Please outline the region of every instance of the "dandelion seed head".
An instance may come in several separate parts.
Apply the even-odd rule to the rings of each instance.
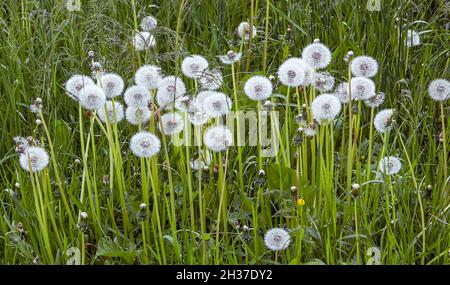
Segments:
[[[102,107],[106,101],[106,97],[104,92],[103,89],[96,85],[89,85],[84,87],[81,91],[79,95],[79,99],[82,106],[86,109],[90,110],[94,110],[98,109]]]
[[[135,85],[130,87],[125,91],[124,98],[125,103],[129,106],[145,107],[148,106],[148,105],[151,100],[151,96],[149,91],[145,88],[144,87]]]
[[[107,98],[111,98],[119,96],[122,94],[124,87],[124,82],[122,78],[122,77],[117,74],[113,73],[108,73],[103,75],[102,74],[101,79],[102,87],[104,91]]]
[[[323,44],[319,42],[315,42],[306,46],[303,50],[302,55],[302,59],[309,65],[313,68],[317,69],[321,69],[325,68],[330,64],[331,60],[332,57],[331,52],[328,47],[327,47]]]
[[[164,135],[172,135],[180,133],[184,128],[184,118],[179,113],[175,112],[171,112],[165,114],[161,116],[161,125],[159,126],[161,131]],[[162,129],[161,127],[162,124]]]
[[[49,156],[48,154],[43,148],[35,146],[30,146],[26,148],[25,152],[20,155],[19,161],[20,165],[24,170],[33,172],[37,172],[41,171],[45,168],[46,168],[49,162]]]
[[[267,99],[272,95],[273,87],[271,81],[267,78],[263,76],[257,75],[252,77],[247,80],[244,86],[244,91],[245,93],[250,99],[258,101]]]
[[[341,103],[345,104],[349,102],[349,84],[346,82],[342,82],[344,83],[341,83],[337,86],[335,91],[334,94],[340,101]]]
[[[206,71],[200,76],[199,81],[200,85],[203,89],[212,90],[216,90],[220,88],[223,82],[223,78],[222,74],[219,69],[216,69],[212,70],[208,70]]]
[[[223,55],[219,56],[220,61],[224,64],[227,65],[229,65],[239,61],[241,58],[242,54],[239,52],[230,51],[225,55]]]
[[[289,61],[288,59],[288,61],[281,64],[278,70],[278,76],[281,83],[287,86],[292,87],[297,87],[303,84],[305,80],[305,71],[302,66],[294,61]]]
[[[209,128],[205,131],[204,138],[204,142],[206,147],[211,150],[215,152],[218,152],[226,150],[232,144],[233,140],[233,136],[230,129],[224,126],[214,126]]]
[[[325,93],[325,94],[320,95],[314,99],[311,105],[311,111],[315,120],[319,122],[331,120],[335,118],[339,114],[341,110],[341,104],[338,98],[334,95]]]
[[[378,107],[384,102],[385,98],[385,93],[383,92],[379,92],[374,96],[373,96],[368,99],[364,101],[366,105],[367,106],[371,108]]]
[[[428,89],[428,93],[431,98],[436,101],[444,101],[448,99],[450,99],[450,82],[449,80],[441,79],[437,79],[433,81],[429,85]]]
[[[133,125],[139,125],[139,122],[143,125],[147,123],[150,119],[152,114],[148,107],[144,106],[140,107],[141,106],[128,106],[125,112],[125,117],[128,122]]]
[[[97,110],[97,114],[99,118],[102,122],[107,123],[108,119],[110,123],[114,123],[114,122],[118,123],[123,120],[124,116],[124,109],[122,104],[118,102],[114,102],[114,105],[112,101],[106,101],[105,106]],[[116,122],[114,119],[114,112],[115,114]]]
[[[374,120],[374,126],[377,131],[381,133],[385,133],[386,132],[391,128],[393,120],[393,109],[385,109],[380,111],[375,115]]]
[[[312,86],[313,84],[314,88],[320,92],[326,92],[332,90],[334,86],[335,82],[335,80],[333,76],[332,76],[327,72],[323,72],[321,73],[315,73],[314,72]]]
[[[133,135],[130,141],[130,148],[133,154],[138,157],[144,158],[148,158],[153,156],[157,154],[160,150],[161,145],[160,140],[158,137],[151,133],[143,131],[145,132],[140,132]]]
[[[359,77],[372,77],[376,75],[378,71],[378,63],[374,58],[367,56],[358,56],[353,59],[351,63],[351,70],[354,76]]]
[[[379,167],[382,172],[387,175],[394,175],[401,171],[402,165],[401,161],[396,157],[394,156],[387,156],[382,159],[381,159],[379,163]]]
[[[142,32],[138,32],[134,35],[133,44],[136,50],[139,51],[143,51],[147,49],[152,49],[156,47],[156,41],[153,35],[152,36],[149,32],[143,31]]]
[[[305,77],[302,84],[300,85],[305,86],[307,86],[311,84],[312,84],[315,72],[314,70],[307,62],[300,58],[294,57],[290,57],[292,58],[288,58],[284,63],[289,64],[295,64],[301,66],[304,72],[305,76]]]
[[[147,16],[143,18],[140,24],[141,29],[146,32],[150,32],[151,31],[157,27],[157,20],[155,17],[151,16]]]
[[[141,86],[149,90],[157,89],[162,80],[161,70],[160,67],[153,65],[144,65],[137,70],[135,76],[135,81],[136,85]]]
[[[224,93],[218,92],[212,92],[209,96],[205,97],[203,101],[203,109],[206,114],[210,117],[213,118],[225,115],[231,110],[231,101]]]
[[[419,33],[413,30],[407,30],[406,37],[406,44],[408,48],[417,46],[421,44],[421,41]]]
[[[181,69],[183,73],[186,77],[191,78],[197,79],[201,77],[203,73],[208,67],[209,66],[208,62],[203,56],[197,55],[192,55],[187,57],[183,60],[181,65]]]
[[[249,41],[250,37],[250,33],[252,34],[252,38],[255,38],[257,34],[257,30],[255,26],[252,26],[252,29],[248,22],[241,22],[238,27],[237,29],[237,33],[239,37],[245,41]]]
[[[360,100],[366,100],[375,95],[376,95],[375,84],[371,79],[364,77],[355,77],[351,79],[351,94],[352,98]]]
[[[281,228],[272,228],[266,232],[264,239],[264,242],[267,248],[273,251],[280,251],[285,249],[289,246],[290,242],[290,237],[289,233],[285,230]]]
[[[73,75],[73,76],[69,78],[65,85],[66,92],[68,96],[74,100],[78,100],[81,91],[85,86],[94,85],[95,85],[95,83],[90,77],[83,75]]]
[[[178,98],[183,97],[186,92],[186,87],[181,78],[173,76],[168,76],[163,79],[160,84],[158,88],[156,96],[156,100],[159,106],[164,108],[168,108],[173,105]]]

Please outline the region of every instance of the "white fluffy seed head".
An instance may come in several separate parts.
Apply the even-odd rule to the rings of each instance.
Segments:
[[[379,164],[379,168],[381,172],[387,175],[394,175],[401,171],[402,165],[401,161],[396,157],[394,156],[387,156],[380,160]]]
[[[203,109],[206,114],[211,118],[213,118],[225,115],[231,110],[231,101],[228,96],[227,97],[224,93],[218,92],[211,92],[211,94],[204,99],[203,102]]]
[[[105,106],[97,110],[97,114],[99,118],[102,122],[107,123],[107,119],[111,123],[117,122],[115,123],[117,123],[123,120],[124,116],[124,109],[122,104],[118,102],[114,102],[110,101],[106,101]],[[116,120],[113,119],[116,118]]]
[[[247,80],[244,86],[244,91],[247,96],[251,99],[256,101],[265,100],[271,97],[273,89],[273,87],[271,81],[267,78],[263,76],[257,75],[252,77]]]
[[[79,99],[82,106],[86,109],[91,110],[95,110],[101,108],[102,108],[106,101],[106,97],[104,92],[103,89],[96,85],[89,85],[84,87],[81,91],[79,95]]]
[[[266,232],[264,239],[264,242],[267,248],[273,251],[280,251],[285,249],[289,246],[290,242],[290,237],[289,233],[285,230],[281,228],[272,228]]]
[[[379,111],[374,118],[374,126],[377,131],[381,133],[385,133],[386,132],[391,128],[393,120],[393,109],[385,109],[380,111]]]
[[[226,55],[222,55],[218,57],[223,64],[228,65],[232,64],[240,60],[242,55],[240,52],[229,51]]]
[[[148,106],[148,105],[151,100],[151,96],[149,91],[145,88],[144,87],[135,85],[130,87],[125,91],[124,98],[125,103],[129,106],[145,107]]]
[[[165,114],[161,116],[161,123],[159,127],[161,131],[164,135],[174,135],[180,133],[184,128],[184,118],[179,113],[175,112],[171,112]],[[162,129],[161,127],[162,124]]]
[[[283,63],[296,64],[302,67],[304,71],[305,75],[304,81],[302,84],[302,86],[307,86],[311,84],[312,84],[314,75],[315,73],[314,69],[305,61],[303,59],[295,57],[292,57],[288,59]]]
[[[139,132],[132,136],[130,143],[130,148],[134,155],[138,157],[147,158],[151,157],[157,154],[160,150],[161,144],[159,138],[153,134],[148,132]]]
[[[250,24],[247,22],[241,22],[238,27],[237,29],[237,33],[239,37],[245,41],[249,41],[250,37],[250,33],[252,36],[252,38],[255,38],[257,34],[257,30],[255,26],[254,26],[251,28]]]
[[[313,81],[312,83],[315,89],[319,91],[320,92],[326,92],[332,90],[334,86],[335,82],[335,80],[333,76],[332,76],[327,72],[320,72],[322,73],[317,72],[319,73],[314,73],[313,77]]]
[[[25,152],[21,154],[19,159],[20,165],[24,170],[31,172],[37,172],[41,171],[45,168],[46,168],[49,162],[49,156],[48,154],[43,148],[34,146],[31,146],[26,148]]]
[[[406,44],[408,48],[417,46],[421,44],[420,36],[419,33],[413,30],[407,30],[406,37]]]
[[[211,150],[215,152],[225,151],[228,147],[232,145],[233,140],[233,136],[230,129],[224,126],[214,126],[209,128],[205,131],[204,138],[204,142],[206,147]]]
[[[359,77],[372,77],[376,75],[378,71],[378,65],[377,61],[373,58],[368,56],[359,56],[354,58],[351,62],[351,70],[354,76]]]
[[[199,79],[200,86],[204,89],[211,90],[216,90],[220,88],[223,82],[223,78],[222,74],[219,69],[214,69],[212,70],[208,70],[203,73]]]
[[[135,76],[135,81],[136,85],[141,86],[149,90],[157,89],[162,80],[161,70],[160,67],[153,65],[144,65],[137,70]]]
[[[195,78],[193,79],[199,78],[208,67],[209,66],[208,62],[203,56],[197,55],[193,55],[187,57],[183,60],[181,65],[181,69],[184,75],[189,78]]]
[[[113,73],[108,73],[101,76],[101,85],[104,91],[107,98],[111,98],[116,97],[121,95],[124,89],[124,82],[122,78],[122,77],[117,74]]]
[[[152,16],[147,16],[143,18],[140,24],[141,29],[146,32],[150,32],[151,31],[157,27],[157,19]]]
[[[142,125],[146,123],[150,120],[152,113],[149,109],[149,108],[145,106],[141,107],[137,106],[128,106],[125,112],[125,115],[126,119],[130,124],[135,125],[139,125],[139,121],[141,125]]]
[[[338,98],[331,94],[322,94],[314,99],[311,105],[311,111],[315,120],[320,123],[324,121],[332,120],[340,113],[341,109],[341,104]]]
[[[330,64],[331,60],[332,57],[331,52],[328,47],[327,47],[323,44],[319,42],[315,42],[306,46],[303,50],[302,55],[302,59],[309,65],[313,68],[317,69],[321,69],[325,68]]]
[[[351,95],[352,99],[365,100],[366,100],[375,95],[376,95],[375,84],[371,79],[364,77],[355,77],[351,79]]]
[[[436,101],[444,101],[448,99],[450,99],[450,82],[449,80],[441,79],[437,79],[433,81],[429,85],[428,89],[428,93],[431,98]]]
[[[79,74],[71,76],[67,82],[66,81],[65,87],[67,95],[74,100],[78,100],[81,90],[85,87],[91,85],[95,85],[95,83],[90,77],[83,75],[77,75]]]
[[[281,64],[278,70],[278,76],[281,83],[287,86],[292,87],[297,87],[303,84],[305,80],[305,71],[303,67],[299,64],[294,61],[290,61],[288,60]]]
[[[186,92],[186,87],[181,78],[173,76],[168,76],[163,79],[160,84],[158,88],[156,96],[156,100],[159,106],[163,108],[169,108],[175,104],[176,99],[183,97]]]
[[[336,88],[334,95],[339,99],[341,103],[345,104],[349,102],[349,86],[347,82],[342,82],[344,83],[340,83]]]
[[[377,107],[378,107],[384,102],[385,98],[385,93],[383,92],[379,92],[374,96],[373,96],[368,99],[364,101],[366,105],[367,106],[372,108]]]
[[[133,43],[135,50],[139,51],[143,51],[147,49],[152,49],[156,47],[156,41],[153,35],[152,35],[148,32],[143,31],[141,32],[137,32],[134,36]]]

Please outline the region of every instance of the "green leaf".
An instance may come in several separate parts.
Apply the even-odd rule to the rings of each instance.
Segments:
[[[98,248],[96,252],[96,256],[112,257],[116,257],[125,259],[126,263],[132,263],[135,258],[139,253],[136,249],[134,244],[130,244],[129,248],[127,249],[122,248],[117,241],[113,241],[108,239],[101,239],[98,244]]]

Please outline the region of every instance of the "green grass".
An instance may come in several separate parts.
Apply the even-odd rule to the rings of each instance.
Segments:
[[[450,126],[448,99],[442,106],[428,98],[427,85],[436,78],[449,78],[450,31],[444,27],[449,22],[450,8],[444,0],[424,1],[383,0],[381,13],[366,11],[366,1],[213,0],[209,1],[81,1],[81,11],[69,12],[62,1],[3,0],[0,7],[0,179],[2,190],[0,197],[0,264],[32,264],[36,257],[44,264],[63,264],[73,262],[74,247],[80,250],[82,264],[367,264],[372,256],[365,254],[373,247],[380,249],[380,264],[450,264],[449,185],[447,158]],[[128,86],[132,85],[135,70],[145,63],[158,64],[166,75],[180,74],[181,61],[187,54],[202,54],[213,67],[221,66],[225,81],[221,88],[242,111],[257,110],[257,104],[248,100],[243,92],[244,81],[252,74],[274,75],[282,61],[291,56],[301,56],[302,48],[318,38],[333,51],[333,60],[327,69],[340,83],[348,79],[348,65],[343,59],[350,49],[357,55],[370,55],[379,61],[380,69],[374,80],[378,90],[386,93],[386,101],[375,110],[395,108],[395,126],[385,138],[375,131],[370,135],[371,109],[354,103],[352,140],[349,140],[349,118],[348,105],[333,123],[320,126],[314,140],[305,139],[299,148],[291,144],[298,128],[293,118],[301,110],[291,106],[287,116],[285,97],[272,96],[280,117],[281,143],[291,148],[275,158],[262,158],[258,147],[234,147],[216,155],[208,173],[190,171],[189,160],[198,152],[196,147],[175,147],[166,136],[159,157],[139,160],[129,150],[129,139],[139,128],[123,122],[118,125],[101,125],[78,109],[78,104],[65,95],[64,84],[72,74],[91,74],[87,52],[92,49],[105,70],[120,74]],[[32,175],[20,168],[13,141],[14,136],[34,136],[50,154],[53,145],[52,160],[45,171]],[[132,32],[146,14],[158,18],[158,27],[154,34],[158,43],[155,51],[135,52],[132,45]],[[266,249],[263,239],[266,229],[285,226],[291,234],[291,246],[277,254]],[[378,162],[386,154],[399,156],[404,164],[401,172],[393,177],[376,177]],[[258,29],[257,37],[242,46],[232,35],[241,21],[251,21]],[[286,96],[288,91],[292,106],[308,103],[303,98],[316,95],[312,89],[288,90],[275,80],[275,92]],[[222,66],[217,56],[243,48],[243,58],[236,66],[236,89],[230,66]],[[27,108],[37,96],[43,99],[42,118],[49,130],[35,124],[35,116]],[[405,31],[408,27],[421,32],[421,46],[408,49],[405,44]],[[439,138],[443,120],[446,127],[447,154]],[[196,93],[194,82],[183,77],[190,96]],[[351,186],[354,182],[361,185],[358,197],[352,198]],[[265,170],[264,185],[255,184],[260,168]],[[88,212],[87,222],[79,221],[79,211]],[[226,165],[214,171],[214,165],[225,158]],[[305,206],[296,206],[297,195],[305,200]],[[138,208],[143,201],[149,206],[143,211]],[[110,183],[104,183],[104,175],[109,175]],[[296,185],[300,186],[297,193],[290,191]],[[371,161],[366,160],[372,145]],[[16,226],[23,223],[23,234]]]

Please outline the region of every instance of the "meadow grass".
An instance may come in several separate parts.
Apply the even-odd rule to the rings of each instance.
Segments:
[[[381,11],[367,11],[365,1],[354,0],[332,1],[249,0],[173,1],[81,1],[81,11],[69,11],[64,1],[3,0],[0,7],[0,182],[0,264],[371,264],[450,264],[450,191],[448,158],[450,123],[448,102],[437,103],[427,95],[427,86],[436,78],[449,78],[450,55],[450,5],[443,0],[423,1],[381,0]],[[95,114],[89,114],[65,94],[64,84],[74,74],[92,74],[88,52],[92,50],[105,71],[121,74],[127,87],[132,85],[135,71],[144,64],[159,65],[164,74],[181,76],[191,96],[199,92],[198,82],[180,75],[181,61],[189,54],[199,54],[207,58],[211,67],[220,67],[225,79],[220,91],[231,97],[234,111],[263,111],[263,102],[250,101],[243,92],[245,81],[253,75],[275,76],[279,65],[289,57],[300,57],[303,48],[317,38],[331,49],[333,58],[327,70],[340,83],[353,77],[344,58],[350,50],[356,55],[368,55],[378,60],[380,70],[373,79],[378,90],[387,94],[382,107],[369,108],[359,101],[343,105],[341,114],[334,120],[317,127],[317,134],[311,139],[302,137],[300,145],[292,142],[297,135],[296,115],[302,112],[311,120],[310,103],[319,94],[312,88],[287,88],[274,79],[273,111],[267,112],[273,130],[279,113],[280,153],[273,157],[262,157],[263,146],[234,146],[213,155],[213,162],[207,171],[194,171],[189,161],[203,151],[202,147],[177,146],[170,137],[159,134],[159,116],[153,116],[148,125],[138,127],[125,123],[102,123]],[[41,172],[30,173],[20,168],[13,138],[17,136],[33,136],[50,154],[50,165]],[[136,158],[129,150],[130,137],[144,127],[157,134],[162,142],[160,153],[152,158]],[[158,19],[158,27],[152,32],[158,44],[154,50],[136,51],[131,43],[141,19],[149,14]],[[271,251],[264,246],[264,233],[274,227],[287,228],[291,239],[290,247],[278,252]],[[373,130],[373,115],[383,108],[394,108],[394,127],[385,135]],[[383,175],[378,167],[379,160],[387,155],[398,156],[404,165],[395,176]],[[247,21],[259,31],[245,43],[235,36],[235,30],[242,21]],[[404,42],[407,28],[421,32],[421,45],[409,49]],[[237,64],[221,65],[218,56],[226,54],[229,50],[242,51],[242,58]],[[27,108],[37,96],[42,99],[43,109],[37,116]],[[201,136],[202,129],[195,129],[190,138]]]

